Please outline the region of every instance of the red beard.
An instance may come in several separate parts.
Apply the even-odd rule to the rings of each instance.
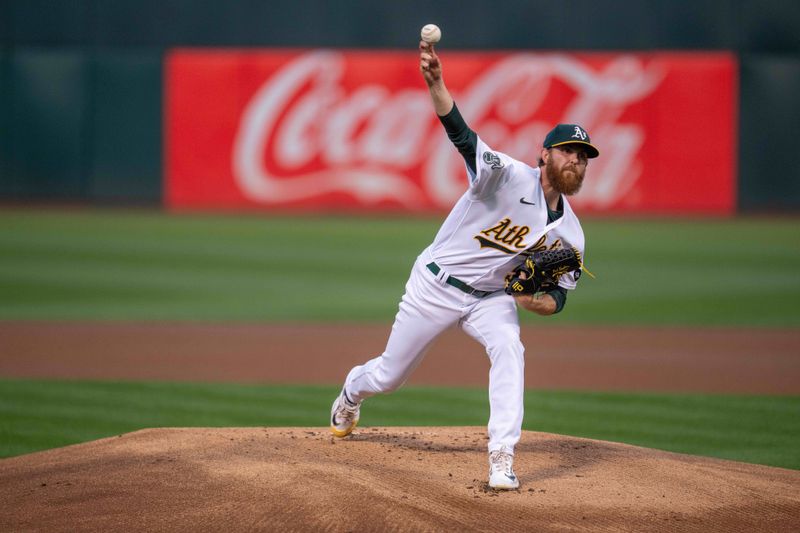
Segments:
[[[552,156],[546,164],[547,176],[553,189],[560,193],[568,196],[576,194],[581,188],[585,175],[585,166],[580,172],[578,167],[571,165],[566,165],[560,169],[556,169]]]

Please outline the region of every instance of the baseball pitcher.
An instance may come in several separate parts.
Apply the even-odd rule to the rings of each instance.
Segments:
[[[531,166],[492,149],[466,124],[444,82],[441,62],[431,43],[420,41],[420,70],[430,92],[434,109],[452,143],[465,160],[468,187],[452,209],[431,244],[418,257],[412,269],[384,353],[350,371],[331,411],[331,432],[338,437],[346,437],[357,424],[362,401],[378,393],[388,393],[400,387],[419,364],[431,343],[446,329],[455,324],[485,347],[491,366],[489,376],[490,419],[488,424],[489,484],[494,489],[515,489],[520,485],[513,469],[514,448],[520,437],[523,419],[524,349],[520,339],[517,306],[540,315],[559,313],[566,305],[567,291],[575,288],[583,268],[584,234],[567,198],[580,190],[589,159],[599,156],[586,130],[575,124],[557,124],[545,137],[537,166]]]

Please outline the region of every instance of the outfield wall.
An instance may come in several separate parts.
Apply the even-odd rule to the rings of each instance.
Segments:
[[[506,2],[487,5],[477,1],[410,2],[382,5],[366,2],[332,3],[316,0],[299,3],[137,0],[52,2],[44,0],[9,0],[0,6],[0,200],[66,200],[161,204],[166,161],[164,131],[164,66],[170,50],[179,47],[255,47],[267,53],[275,47],[414,51],[417,28],[430,20],[443,26],[447,52],[497,50],[536,52],[653,51],[733,52],[737,66],[733,131],[721,131],[718,123],[707,117],[690,126],[663,126],[675,140],[675,151],[704,152],[689,133],[711,140],[733,133],[735,208],[746,211],[800,209],[800,181],[791,149],[786,149],[786,140],[800,136],[800,109],[795,100],[800,91],[800,5],[792,2],[719,0],[638,2],[632,0],[578,1],[557,8],[546,2]],[[697,176],[720,164],[716,154],[708,154],[699,169],[689,169]],[[680,105],[674,105],[673,116],[686,116]],[[702,94],[697,90],[686,99]],[[699,194],[692,186],[687,193]]]
[[[174,209],[300,209],[446,211],[459,199],[465,189],[465,166],[432,111],[429,92],[420,78],[416,52],[313,49],[189,49],[172,50],[165,67],[165,205]],[[491,148],[535,165],[543,139],[554,123],[580,123],[600,150],[601,157],[590,162],[589,178],[571,204],[584,213],[697,213],[732,214],[735,209],[735,150],[737,65],[732,53],[593,53],[469,52],[447,51],[445,69],[448,86],[469,124]],[[703,169],[701,179],[686,169]]]

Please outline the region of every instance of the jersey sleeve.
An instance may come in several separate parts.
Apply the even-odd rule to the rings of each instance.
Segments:
[[[552,290],[545,293],[549,295],[554,299],[556,303],[556,308],[553,314],[556,314],[562,311],[566,303],[567,297],[567,290],[564,288],[559,286]]]
[[[475,172],[467,165],[467,171],[470,183],[469,188],[471,196],[475,199],[481,199],[489,197],[510,180],[514,170],[515,160],[505,154],[493,150],[478,137],[475,158]]]
[[[475,162],[476,157],[477,136],[475,132],[469,128],[462,116],[455,102],[452,108],[448,114],[443,116],[438,117],[444,127],[448,137],[465,160],[469,172],[474,175],[476,171]]]

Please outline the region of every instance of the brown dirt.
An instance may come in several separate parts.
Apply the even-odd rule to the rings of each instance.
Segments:
[[[349,439],[333,441],[326,429],[227,429],[153,429],[0,461],[0,531],[255,531],[278,530],[382,531],[391,530],[664,531],[800,531],[800,472],[669,453],[619,444],[524,431],[515,466],[523,485],[519,491],[495,494],[486,487],[485,428],[369,428],[359,430]],[[389,325],[221,325],[217,324],[0,322],[0,377],[222,381],[273,383],[339,383],[349,368],[382,351]],[[800,394],[800,332],[793,330],[659,328],[525,327],[522,336],[527,348],[527,387],[789,394]],[[410,382],[415,384],[486,385],[488,362],[478,344],[457,331],[449,331],[439,340]]]
[[[0,322],[0,377],[217,381],[271,383],[340,383],[351,366],[359,364],[383,351],[390,325],[322,324],[263,324],[20,322]],[[523,326],[522,337],[527,348],[526,386],[532,388],[770,394],[800,394],[800,329],[588,327]],[[461,332],[450,329],[437,342],[410,380],[411,384],[484,386],[487,382],[488,360],[480,346]]]
[[[495,493],[484,484],[487,468],[483,428],[404,428],[360,428],[348,439],[334,441],[325,428],[169,429],[148,430],[0,461],[0,531],[417,531],[425,530],[478,531],[797,531],[800,526],[800,472],[796,471],[663,452],[620,444],[524,431],[514,465],[522,484],[518,491]]]

